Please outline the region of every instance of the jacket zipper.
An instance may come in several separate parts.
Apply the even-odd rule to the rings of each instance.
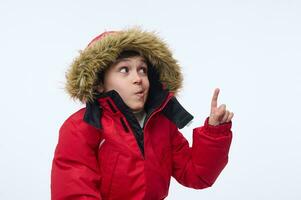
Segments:
[[[163,104],[158,108],[156,110],[152,111],[150,115],[146,116],[145,120],[143,124],[143,132],[144,130],[144,129],[146,126],[150,118],[156,114],[157,113],[161,111],[166,105],[172,97],[173,96],[168,96],[165,100]]]
[[[145,129],[149,121],[152,117],[163,109],[172,97],[173,96],[168,96],[165,100],[163,104],[157,109],[152,112],[151,113],[151,114],[147,116],[144,122],[142,131],[144,132],[142,132],[144,135]],[[143,158],[144,158],[144,157],[142,154]],[[145,141],[144,139],[143,142]]]

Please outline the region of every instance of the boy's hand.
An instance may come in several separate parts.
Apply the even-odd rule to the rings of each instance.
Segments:
[[[218,108],[217,106],[217,102],[219,91],[221,91],[217,87],[214,91],[214,92],[211,103],[211,110],[209,118],[209,124],[215,126],[228,122],[230,122],[234,115],[234,113],[229,111],[230,110],[226,110],[226,106],[225,104],[221,104]]]

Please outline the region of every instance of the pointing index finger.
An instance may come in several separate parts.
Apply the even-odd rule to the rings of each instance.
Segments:
[[[220,90],[221,89],[217,88],[214,90],[213,98],[212,96],[211,106],[212,108],[216,108],[217,106],[217,101]]]

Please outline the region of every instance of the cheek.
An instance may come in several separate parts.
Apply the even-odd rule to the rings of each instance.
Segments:
[[[110,76],[110,73],[109,75],[105,77],[104,86],[105,92],[112,90],[114,90],[118,91],[119,89],[119,85],[120,81],[116,80],[117,79],[113,76]]]
[[[126,82],[119,80],[114,80],[116,81],[111,80],[111,82],[108,82],[106,89],[106,91],[114,90],[120,95],[123,100],[126,99],[127,99],[128,93],[127,94],[128,88],[128,84],[127,86]]]
[[[106,91],[114,90],[118,92],[120,94],[122,94],[125,89],[122,84],[117,84],[119,83],[115,84],[117,83],[113,83],[108,85],[107,84]]]

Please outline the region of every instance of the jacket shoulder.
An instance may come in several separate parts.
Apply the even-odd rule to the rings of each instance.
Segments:
[[[101,137],[99,130],[85,122],[83,119],[84,114],[86,109],[84,108],[83,108],[79,110],[72,114],[64,121],[59,130],[59,143],[64,143],[73,141],[73,145],[86,141],[86,143],[93,144],[92,146],[96,145],[99,141],[100,135]]]
[[[70,129],[70,127],[76,128],[79,131],[84,131],[82,132],[91,131],[97,131],[96,128],[90,125],[83,120],[84,118],[84,116],[86,109],[85,107],[80,109],[79,110],[72,114],[65,120],[61,126],[60,130],[65,129],[65,128]]]
[[[81,122],[82,120],[83,122],[84,113],[85,115],[86,108],[84,108],[86,107],[82,108],[72,114],[64,121],[63,126],[66,123],[73,123],[77,124]]]

